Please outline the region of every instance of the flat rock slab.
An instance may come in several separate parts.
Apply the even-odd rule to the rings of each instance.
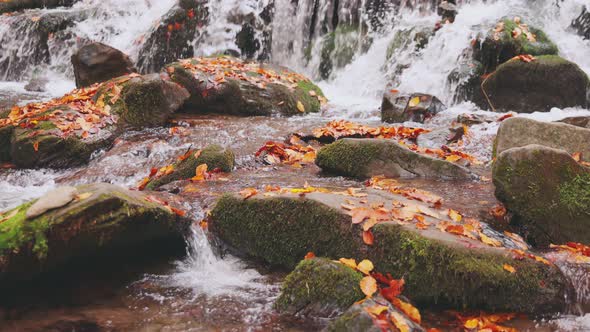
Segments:
[[[581,153],[581,160],[590,161],[590,129],[583,128],[565,123],[547,122],[542,122],[524,118],[517,117],[504,120],[498,130],[495,145],[495,151],[496,155],[515,147],[521,147],[533,144],[537,144],[556,149],[560,149],[572,154],[577,152]]]
[[[257,195],[246,200],[239,196],[227,195],[220,199],[211,214],[210,229],[238,253],[260,260],[272,265],[293,268],[306,253],[313,252],[318,256],[338,259],[342,257],[371,260],[375,265],[375,270],[405,278],[408,297],[420,304],[427,306],[435,305],[449,308],[538,313],[560,311],[565,304],[564,295],[568,288],[565,278],[555,266],[542,264],[532,259],[514,260],[512,251],[506,248],[489,246],[476,238],[470,238],[440,231],[436,226],[441,223],[452,224],[445,210],[432,208],[426,204],[384,191],[370,189],[366,198],[357,198],[342,194],[315,192],[304,194],[300,192],[283,193],[268,197]],[[378,204],[391,213],[390,220],[385,220],[372,227],[373,245],[366,245],[362,239],[363,226],[353,224],[351,215],[342,206],[352,204],[358,207]],[[420,210],[420,216],[428,226],[420,230],[415,222],[407,221],[400,224],[398,217],[393,218],[394,210],[397,215]],[[502,268],[505,264],[513,266],[517,272],[511,273]]]
[[[26,214],[26,219],[31,219],[37,217],[50,210],[62,207],[73,201],[77,192],[76,188],[67,186],[65,187],[61,187],[51,191],[41,198],[35,202],[32,206],[27,209]]]

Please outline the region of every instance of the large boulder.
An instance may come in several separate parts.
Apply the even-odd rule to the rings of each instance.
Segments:
[[[38,200],[27,203],[0,215],[0,275],[1,287],[9,288],[16,283],[31,280],[46,272],[52,272],[73,260],[93,257],[97,255],[136,250],[138,246],[162,240],[176,241],[182,244],[184,231],[188,229],[190,222],[181,218],[161,204],[155,202],[146,195],[108,184],[92,184],[70,188],[60,189],[50,193]]]
[[[508,18],[502,19],[495,27],[490,30],[482,42],[476,41],[474,48],[475,51],[474,58],[482,64],[484,68],[484,73],[488,73],[492,72],[500,65],[518,55],[531,55],[535,56],[546,55],[556,55],[558,52],[558,48],[547,36],[543,31],[534,27],[530,27],[523,22],[521,18],[515,17],[514,19]]]
[[[0,15],[8,12],[17,11],[25,9],[44,8],[52,8],[62,6],[70,6],[74,4],[77,0],[6,0],[0,2]]]
[[[195,53],[193,41],[199,34],[198,28],[207,23],[209,13],[206,3],[198,0],[181,0],[165,14],[147,35],[143,44],[140,50],[137,62],[137,66],[142,73],[151,73],[160,71],[165,65],[180,59],[193,57]]]
[[[586,39],[590,39],[590,13],[588,10],[586,6],[584,6],[581,13],[580,14],[576,19],[574,19],[571,25],[576,31],[579,35],[584,37]]]
[[[136,72],[134,65],[128,56],[122,52],[114,48],[102,43],[95,42],[82,47],[73,55],[71,59],[74,70],[76,85],[78,88],[90,86],[95,83],[103,82],[117,77]]]
[[[461,226],[448,220],[452,213],[400,195],[372,189],[364,195],[353,195],[295,190],[274,195],[266,193],[245,199],[241,196],[227,195],[221,197],[212,211],[209,223],[210,230],[237,252],[275,266],[293,269],[307,252],[314,252],[318,257],[368,259],[373,262],[376,271],[394,276],[403,276],[406,282],[404,294],[421,306],[434,306],[452,308],[533,313],[537,314],[562,310],[565,304],[565,294],[568,290],[567,281],[557,268],[528,258],[516,260],[511,249],[486,245],[474,236],[468,237],[440,231],[439,227],[466,230]],[[379,209],[378,223],[369,229],[372,236],[363,237],[363,230],[367,225],[354,224],[350,213],[342,205]],[[419,218],[431,226],[420,227],[402,215],[406,209],[425,212]],[[501,238],[488,231],[486,238]],[[514,267],[515,273],[505,270],[505,266]],[[383,212],[392,213],[384,218]]]
[[[281,289],[281,294],[275,305],[279,312],[293,314],[326,318],[331,318],[341,314],[356,302],[363,299],[364,295],[358,285],[363,277],[361,273],[340,263],[323,258],[314,258],[301,261],[294,270],[286,278]]]
[[[483,81],[481,87],[485,97],[480,107],[500,112],[514,111],[521,113],[545,112],[554,107],[562,108],[578,106],[584,107],[588,106],[588,91],[590,87],[590,81],[586,73],[573,63],[557,56],[540,56],[529,62],[516,58],[501,65]]]
[[[287,116],[292,115],[318,112],[324,99],[322,91],[307,78],[282,67],[244,61],[227,56],[187,59],[166,66],[166,70],[173,81],[186,88],[191,95],[183,109],[188,112],[199,113],[213,113],[243,116],[267,116],[278,114]]]
[[[501,124],[498,130],[495,143],[495,154],[497,155],[509,149],[516,147],[521,147],[532,144],[536,144],[567,151],[569,154],[580,153],[581,160],[590,161],[590,147],[588,143],[590,140],[590,129],[583,128],[563,123],[552,123],[536,121],[531,119],[515,117],[504,120]]]
[[[35,103],[13,108],[6,119],[0,119],[0,146],[10,146],[10,157],[2,153],[3,161],[11,161],[21,168],[51,167],[56,168],[70,167],[87,162],[93,152],[100,148],[108,147],[114,139],[128,129],[138,129],[165,124],[169,116],[179,108],[188,96],[188,92],[176,84],[162,79],[158,74],[143,76],[132,74],[84,89],[74,91],[62,97],[43,103]]]
[[[184,155],[176,162],[172,164],[173,168],[172,173],[164,175],[158,178],[152,179],[146,186],[147,189],[154,189],[174,181],[193,178],[196,174],[196,169],[199,165],[206,164],[209,171],[217,170],[228,173],[233,170],[235,163],[235,155],[231,149],[226,149],[217,145],[210,145],[201,150],[191,150]]]
[[[401,94],[394,90],[389,90],[384,93],[381,109],[381,115],[382,121],[389,123],[402,123],[408,121],[423,123],[445,109],[445,105],[436,97],[431,95],[418,93],[412,94]]]
[[[509,149],[499,154],[493,168],[493,181],[496,187],[496,196],[516,217],[515,224],[521,227],[528,240],[534,245],[540,247],[546,247],[550,244],[562,244],[570,241],[584,243],[590,243],[590,169],[579,164],[565,151],[534,144]]]
[[[378,175],[384,175],[388,177],[412,177],[416,176],[452,179],[474,179],[475,175],[466,168],[457,164],[418,153],[403,146],[393,140],[381,139],[341,139],[321,149],[317,155],[316,164],[327,172],[339,175],[360,178],[367,178]]]

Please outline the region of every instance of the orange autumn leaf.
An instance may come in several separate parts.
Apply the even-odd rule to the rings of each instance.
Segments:
[[[358,224],[369,218],[371,214],[371,212],[368,208],[360,207],[356,207],[358,208],[354,208],[351,210],[352,222],[354,224]]]
[[[357,268],[356,260],[351,258],[351,259],[344,258],[340,258],[339,261],[341,263],[351,268],[356,270]]]
[[[39,150],[39,142],[35,142],[33,145],[33,148],[35,152],[38,152]]]
[[[369,260],[365,260],[367,259],[364,260],[357,264],[357,270],[361,272],[366,275],[369,275],[370,273],[374,268],[374,267],[373,263]]]
[[[148,177],[145,177],[138,185],[138,189],[139,191],[143,191],[149,183],[152,180]]]
[[[173,211],[172,212],[181,217],[184,217],[186,214],[186,212],[182,210],[172,207],[169,208]]]
[[[508,264],[504,264],[503,267],[503,269],[511,273],[516,273],[516,269],[512,266]]]
[[[456,222],[461,222],[462,218],[462,215],[458,212],[452,209],[449,209],[448,211],[448,215],[450,218],[452,220]]]
[[[239,193],[244,200],[245,200],[258,194],[258,191],[254,188],[246,188],[239,192]]]
[[[396,312],[392,312],[390,315],[390,318],[392,322],[395,326],[400,332],[409,332],[411,331],[409,326],[402,315]]]
[[[315,258],[316,256],[313,252],[309,252],[305,255],[304,259],[307,260]]]
[[[371,246],[374,244],[374,237],[370,229],[367,231],[363,231],[362,238],[363,238],[363,242],[368,245]]]
[[[372,297],[375,292],[377,292],[377,283],[375,279],[373,277],[369,276],[365,276],[360,282],[360,287],[363,293],[368,297]]]
[[[421,315],[418,309],[411,304],[401,300],[399,298],[395,298],[392,302],[393,305],[405,314],[413,321],[419,324],[421,324]]]
[[[581,160],[581,154],[580,152],[576,152],[572,154],[572,158],[577,162],[580,162]]]
[[[197,165],[195,172],[196,175],[190,180],[197,182],[200,181],[204,181],[206,180],[208,167],[207,164],[202,164],[198,166]]]

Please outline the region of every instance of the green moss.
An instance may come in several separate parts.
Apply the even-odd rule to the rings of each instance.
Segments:
[[[45,233],[50,226],[49,220],[45,217],[41,216],[32,220],[26,220],[26,211],[35,202],[31,202],[22,205],[12,210],[5,213],[5,215],[9,215],[17,209],[18,213],[6,221],[0,224],[0,257],[13,251],[17,251],[27,244],[31,246],[32,250],[39,259],[46,257],[48,249],[47,245],[47,241]]]
[[[40,121],[35,127],[35,129],[42,130],[50,130],[55,129],[57,128],[53,122],[49,121]]]
[[[346,140],[339,140],[325,147],[317,153],[316,164],[325,171],[352,177],[361,178],[366,178],[369,172],[368,166],[371,161],[379,158],[383,152],[382,144],[364,144],[360,146],[353,144]]]
[[[354,303],[364,297],[359,285],[362,278],[362,274],[342,264],[334,262],[328,259],[313,258],[301,261],[297,266],[294,271],[287,276],[282,287],[281,294],[276,303],[276,308],[280,311],[285,312],[298,313],[305,310],[306,307],[316,307],[318,304],[322,310],[329,314],[333,314],[333,311],[343,312]]]
[[[590,214],[590,173],[583,173],[577,175],[571,180],[560,185],[558,189],[559,195],[559,202],[572,212],[579,214]]]

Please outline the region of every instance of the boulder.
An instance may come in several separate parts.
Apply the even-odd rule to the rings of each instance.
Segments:
[[[509,149],[499,154],[493,168],[493,181],[496,187],[496,196],[517,218],[516,223],[522,227],[527,239],[534,245],[540,247],[546,247],[550,244],[562,244],[568,242],[590,243],[590,169],[579,164],[565,151],[534,144],[525,146]]]
[[[193,42],[200,34],[198,28],[206,24],[209,16],[208,9],[206,2],[195,0],[182,0],[168,11],[159,22],[151,31],[146,34],[146,38],[139,52],[137,63],[138,69],[143,73],[151,73],[160,71],[165,65],[180,59],[193,57],[195,52]]]
[[[286,116],[307,113],[320,112],[321,102],[325,99],[321,90],[307,78],[282,67],[253,62],[247,62],[228,56],[186,59],[166,66],[166,70],[173,81],[186,88],[191,95],[185,104],[184,111],[199,114],[208,113],[225,114],[243,116],[268,116],[278,114]]]
[[[95,42],[82,47],[70,58],[73,66],[76,83],[77,88],[87,87],[95,83],[107,81],[113,78],[136,72],[134,65],[128,56],[122,52],[114,48],[102,43]]]
[[[381,109],[382,115],[382,121],[389,123],[402,123],[408,121],[423,123],[445,109],[445,105],[436,97],[431,95],[417,93],[409,95],[400,94],[396,91],[390,91],[385,92],[383,97]]]
[[[573,20],[571,25],[574,30],[581,36],[585,39],[590,39],[590,13],[587,8],[588,7],[584,6],[581,13],[580,14],[577,18]]]
[[[526,25],[521,18],[516,17],[513,19],[507,18],[503,19],[493,28],[488,33],[482,43],[478,41],[474,44],[475,53],[473,58],[483,64],[484,73],[489,73],[494,71],[498,66],[519,55],[530,55],[534,56],[547,55],[558,55],[558,48],[547,36],[542,30]]]
[[[49,193],[39,200],[26,203],[12,210],[4,212],[0,217],[0,279],[2,286],[9,288],[16,283],[31,280],[44,273],[51,272],[76,259],[88,259],[97,255],[136,250],[140,246],[162,240],[173,240],[183,244],[183,232],[188,229],[190,221],[182,219],[160,204],[152,202],[145,194],[131,191],[109,184],[91,184],[75,187],[76,195],[71,202],[31,218],[26,217],[30,209],[43,200],[50,200],[53,194]]]
[[[468,126],[476,125],[480,124],[489,123],[495,122],[498,118],[497,116],[492,117],[492,116],[482,114],[470,113],[461,113],[463,114],[458,115],[456,121],[458,123]]]
[[[417,145],[424,148],[435,149],[439,149],[443,146],[453,143],[457,142],[462,139],[465,134],[465,128],[462,126],[455,126],[453,127],[449,127],[437,128],[427,133],[420,134],[417,139]]]
[[[193,178],[196,174],[196,168],[202,164],[207,164],[209,171],[218,170],[229,173],[233,170],[235,163],[235,156],[232,150],[216,145],[210,145],[203,149],[190,151],[187,158],[179,161],[173,164],[174,168],[174,172],[149,182],[147,186],[148,189],[154,189],[174,181]]]
[[[437,14],[441,16],[442,17],[442,21],[444,22],[449,21],[447,22],[453,23],[458,12],[456,5],[456,4],[453,3],[448,1],[441,1],[437,9]]]
[[[462,310],[476,309],[496,311],[521,312],[537,314],[562,310],[565,304],[565,293],[569,292],[567,280],[555,266],[541,263],[533,259],[516,260],[509,249],[501,247],[491,247],[478,240],[441,231],[436,226],[449,220],[444,210],[429,207],[424,203],[385,191],[369,189],[365,198],[322,192],[309,192],[302,194],[299,190],[278,194],[256,195],[247,199],[228,194],[221,197],[212,211],[208,225],[211,231],[224,241],[233,251],[271,265],[292,269],[307,252],[314,252],[318,257],[367,259],[373,262],[376,271],[394,276],[403,276],[406,282],[404,294],[421,306],[454,308]],[[381,206],[387,211],[400,211],[392,205],[410,207],[414,210],[426,211],[437,218],[423,215],[425,222],[433,224],[425,229],[420,229],[411,222],[381,221],[371,228],[372,246],[362,241],[363,226],[353,224],[351,215],[341,205],[351,205],[361,207]],[[514,267],[516,272],[512,274],[503,268],[504,264]],[[500,235],[488,234],[496,239]]]
[[[569,117],[558,121],[556,122],[564,123],[579,127],[590,129],[590,116],[578,116],[574,117]]]
[[[458,179],[473,179],[477,177],[466,168],[450,162],[414,152],[393,140],[379,139],[341,139],[321,149],[317,155],[316,164],[326,172],[338,175],[359,178],[368,178],[378,175],[384,175],[388,177],[412,177],[417,176],[435,178]]]
[[[483,81],[481,87],[486,98],[480,103],[480,107],[494,111],[503,112],[513,111],[521,113],[546,112],[555,107],[562,108],[578,106],[584,107],[588,106],[588,90],[590,86],[590,81],[586,73],[573,63],[557,56],[540,56],[529,63],[516,58],[501,65]]]
[[[324,258],[314,258],[301,261],[294,270],[286,278],[281,289],[281,294],[277,301],[275,306],[279,312],[284,313],[326,318],[332,318],[341,314],[356,302],[365,297],[358,285],[363,277],[361,273],[340,263]]]
[[[75,199],[78,190],[74,187],[64,186],[66,187],[60,187],[50,192],[33,203],[27,210],[25,214],[26,219],[32,219],[37,217],[45,213],[50,210],[60,208],[68,204]]]
[[[515,117],[504,120],[499,127],[495,143],[495,154],[497,155],[509,149],[516,147],[521,147],[532,144],[536,144],[558,149],[564,150],[571,154],[579,152],[583,161],[590,161],[590,147],[588,143],[590,140],[590,129],[583,128],[563,123],[555,123],[541,122],[530,119]]]
[[[62,6],[70,6],[74,4],[77,0],[7,0],[0,2],[0,14],[27,9],[42,8],[52,8]]]
[[[87,162],[93,152],[98,149],[108,147],[114,139],[128,129],[141,129],[165,124],[169,116],[179,108],[188,96],[188,92],[176,84],[162,79],[158,74],[142,76],[131,74],[81,90],[75,90],[65,96],[43,103],[35,103],[13,108],[8,117],[0,120],[0,147],[10,146],[10,153],[1,152],[0,157],[5,161],[10,161],[22,168],[34,168],[45,167],[60,168],[76,166]]]

